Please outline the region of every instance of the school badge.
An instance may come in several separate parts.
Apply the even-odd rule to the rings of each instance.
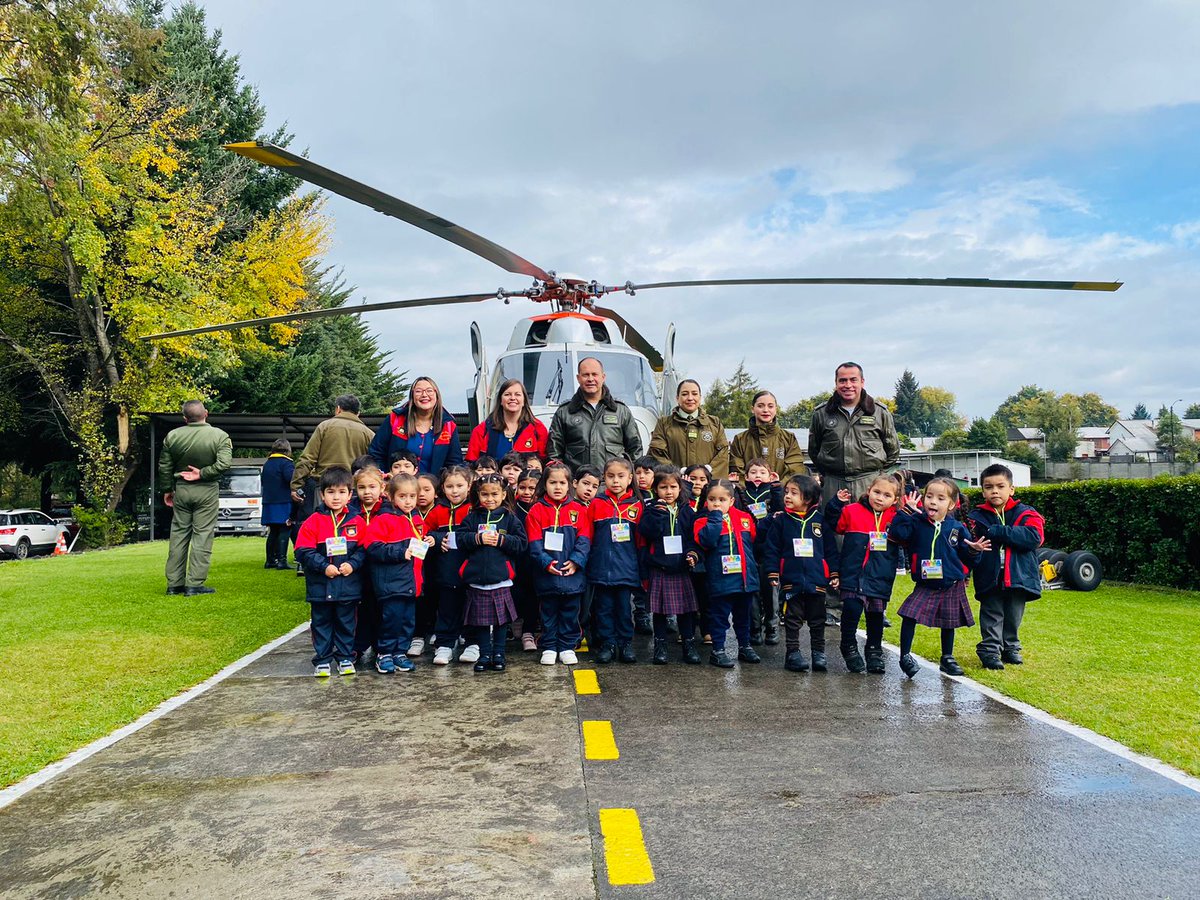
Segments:
[[[822,526],[818,523],[813,523],[813,532],[814,536],[818,538],[822,536]]]
[[[570,520],[572,524],[576,523],[578,519],[578,512],[575,510],[571,510],[569,513]]]
[[[356,537],[358,532],[358,526],[354,525],[350,525],[344,529],[344,533],[346,537]]]
[[[959,533],[953,530],[949,536],[949,542],[952,547],[957,546],[959,542]]]

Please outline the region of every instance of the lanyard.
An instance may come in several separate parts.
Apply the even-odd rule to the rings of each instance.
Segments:
[[[669,517],[669,532],[670,536],[675,536],[678,513],[677,507],[669,505],[667,509]]]
[[[458,508],[462,508],[465,504],[461,503],[457,505],[451,504],[449,506],[449,517],[448,528],[451,529],[458,523],[455,520],[455,514]]]
[[[366,524],[369,525],[371,517],[372,511],[364,506],[361,514]]]
[[[416,523],[410,511],[409,513],[404,514],[409,521],[411,530],[419,537],[423,537],[422,530]]]
[[[619,523],[625,520],[617,500],[612,498],[611,494],[606,494],[606,495],[614,507],[614,510]],[[633,505],[631,502],[629,509],[632,509]],[[632,522],[632,516],[628,521]]]
[[[728,526],[729,548],[729,555],[733,556],[740,555],[736,553],[733,522],[731,518],[728,514],[722,513],[724,523]]]
[[[555,515],[552,530],[557,530],[559,527],[560,517],[561,511],[565,503],[557,505],[554,506]]]
[[[874,516],[875,522],[875,531],[878,532],[882,531],[882,519],[884,514],[882,512],[878,513],[872,511]]]
[[[815,510],[803,517],[799,517],[790,512],[788,514],[793,520],[798,521],[801,525],[801,533],[800,538],[802,541],[805,537],[807,526],[815,512]]]
[[[935,559],[936,547],[938,540],[939,540],[942,528],[942,519],[933,523],[933,535],[929,559]]]
[[[490,511],[485,511],[485,528],[489,528],[494,525],[497,525],[503,521],[504,517],[503,511],[498,518],[493,522]]]
[[[347,515],[344,513],[340,522],[337,518],[336,513],[330,512],[333,529],[333,537],[339,537],[339,526],[345,522]]]

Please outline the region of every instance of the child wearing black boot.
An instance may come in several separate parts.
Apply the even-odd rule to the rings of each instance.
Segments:
[[[824,521],[820,508],[821,486],[811,476],[797,475],[789,479],[783,490],[784,510],[771,516],[764,557],[771,562],[770,579],[781,586],[780,594],[784,611],[785,647],[785,669],[797,672],[808,670],[809,665],[800,648],[800,630],[806,622],[810,631],[811,666],[814,672],[827,672],[825,649],[825,589],[831,582],[827,554],[836,555],[836,542],[824,540]]]
[[[676,616],[682,644],[682,661],[689,664],[700,664],[700,658],[695,648],[695,636],[697,605],[689,570],[698,558],[692,535],[695,515],[681,495],[683,480],[675,470],[663,467],[655,474],[652,484],[652,493],[655,499],[645,505],[645,511],[638,527],[644,562],[649,574],[648,602],[653,617],[654,639],[653,664],[663,665],[668,663],[667,647],[670,633],[667,620],[670,615]]]
[[[906,547],[915,588],[899,609],[902,620],[900,647],[900,669],[911,679],[918,673],[919,666],[911,652],[916,625],[920,624],[941,629],[941,671],[950,675],[965,674],[953,654],[955,628],[974,626],[974,618],[967,599],[965,582],[969,569],[980,553],[991,550],[991,543],[985,537],[973,542],[965,525],[949,516],[959,502],[959,488],[951,478],[937,476],[926,485],[921,506],[914,498],[908,498],[904,509],[896,515],[889,529],[889,537]]]

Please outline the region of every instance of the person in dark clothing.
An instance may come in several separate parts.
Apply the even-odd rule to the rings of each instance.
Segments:
[[[266,560],[264,568],[288,570],[287,553],[292,521],[292,498],[290,485],[295,466],[291,457],[292,449],[289,440],[279,439],[273,443],[270,454],[262,469],[261,476],[262,503],[261,522],[269,530],[266,542]]]

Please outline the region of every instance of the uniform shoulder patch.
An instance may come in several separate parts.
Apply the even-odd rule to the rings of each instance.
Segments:
[[[703,441],[711,443],[714,439],[712,431],[706,430],[701,433],[700,437]]]
[[[959,542],[960,536],[959,532],[956,530],[951,532],[949,536],[949,542],[951,546],[956,546]]]
[[[819,523],[813,523],[813,532],[816,537],[822,537],[822,525]]]

